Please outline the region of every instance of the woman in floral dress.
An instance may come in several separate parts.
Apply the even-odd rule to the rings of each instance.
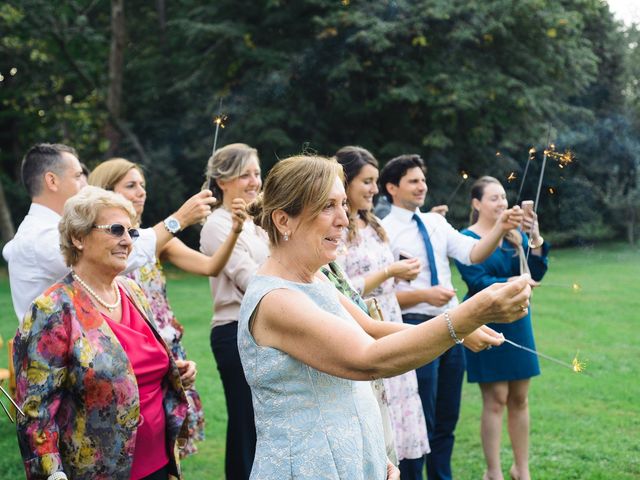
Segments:
[[[169,304],[166,292],[166,278],[163,271],[161,260],[168,260],[179,268],[188,272],[208,276],[216,276],[226,264],[242,229],[245,216],[245,202],[237,198],[234,211],[234,223],[226,241],[214,255],[208,256],[190,248],[177,238],[170,240],[159,254],[159,258],[128,274],[142,289],[150,304],[158,330],[169,347],[178,365],[187,360],[187,354],[181,342],[184,329],[175,316]],[[99,164],[89,176],[89,184],[119,193],[132,202],[138,216],[139,225],[146,200],[145,180],[142,170],[137,164],[121,158],[114,158]],[[204,440],[204,414],[200,397],[196,389],[192,387],[186,391],[189,404],[189,433],[188,440],[180,449],[180,455],[184,457],[197,452],[196,441]]]
[[[364,298],[375,296],[385,321],[402,322],[401,310],[395,295],[394,286],[395,278],[409,280],[414,279],[420,270],[420,262],[416,259],[395,261],[386,239],[386,233],[372,212],[374,195],[378,192],[377,184],[378,174],[377,162],[370,152],[360,147],[344,147],[337,152],[336,157],[345,170],[350,220],[345,244],[338,261],[349,277],[353,285]],[[403,459],[413,459],[422,457],[430,451],[427,437],[426,424],[419,395],[415,370],[404,374],[383,380],[389,403],[389,410],[401,472],[403,468]]]

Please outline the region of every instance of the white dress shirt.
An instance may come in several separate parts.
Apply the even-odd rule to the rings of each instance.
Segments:
[[[416,222],[412,219],[414,212],[394,205],[386,217],[381,222],[389,237],[389,242],[395,259],[398,260],[401,253],[406,256],[419,258],[422,268],[417,278],[411,282],[401,281],[396,285],[397,291],[408,291],[432,287],[426,248]],[[415,213],[419,214],[428,232],[433,248],[440,286],[453,289],[449,259],[451,257],[466,265],[471,264],[470,253],[477,240],[462,234],[453,228],[442,215],[435,213],[423,213],[416,209]],[[403,314],[414,313],[433,316],[438,315],[458,304],[458,298],[454,295],[446,305],[439,307],[423,302],[402,310]]]
[[[14,309],[20,324],[31,303],[50,286],[67,274],[71,270],[65,263],[60,248],[60,239],[58,227],[61,216],[52,210],[40,204],[32,203],[28,212],[19,227],[13,239],[4,246],[2,253],[8,264],[10,286]],[[147,263],[155,260],[156,237],[153,229],[140,229],[140,237],[135,241],[133,250],[128,259],[127,272],[134,270]]]

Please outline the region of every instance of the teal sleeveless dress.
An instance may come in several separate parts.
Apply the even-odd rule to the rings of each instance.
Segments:
[[[343,308],[338,299],[337,292],[332,284],[319,282],[308,284],[292,282],[276,277],[258,275],[251,280],[243,298],[239,315],[238,346],[245,375],[252,392],[257,436],[256,452],[250,479],[254,480],[279,479],[376,480],[386,479],[386,457],[380,412],[369,383],[338,378],[315,369],[276,349],[257,345],[249,330],[249,321],[256,307],[265,295],[275,289],[297,290],[307,295],[321,308],[350,322],[356,322]]]

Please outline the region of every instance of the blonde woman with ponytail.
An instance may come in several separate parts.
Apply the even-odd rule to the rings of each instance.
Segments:
[[[508,416],[508,429],[514,456],[514,462],[509,472],[512,479],[530,480],[528,461],[529,441],[529,423],[528,394],[530,378],[540,373],[537,357],[506,343],[499,347],[477,352],[465,351],[466,357],[468,382],[479,384],[483,401],[483,408],[481,420],[481,437],[487,468],[483,478],[487,480],[503,480],[500,458],[500,442],[503,414],[506,405]],[[536,214],[531,211],[524,219],[522,229],[512,230],[505,234],[499,248],[481,264],[465,265],[455,262],[468,288],[465,300],[494,283],[509,282],[518,278],[521,274],[530,273],[532,286],[541,280],[547,269],[547,255],[549,247],[540,236]],[[477,180],[471,187],[471,226],[461,233],[477,239],[487,235],[501,214],[508,206],[505,190],[499,181],[493,177],[485,176]],[[529,348],[535,349],[531,319],[531,308],[524,317],[510,324],[488,324],[507,338]]]

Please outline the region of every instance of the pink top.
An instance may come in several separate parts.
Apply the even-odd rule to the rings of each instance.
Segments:
[[[169,369],[169,359],[165,348],[156,337],[154,333],[140,313],[128,298],[125,291],[120,289],[122,301],[122,318],[119,323],[112,320],[107,316],[103,316],[120,342],[132,365],[137,381],[140,400],[140,420],[137,430],[136,443],[130,478],[136,480],[144,477],[164,467],[170,461],[166,447],[165,418],[163,406],[162,382]]]

